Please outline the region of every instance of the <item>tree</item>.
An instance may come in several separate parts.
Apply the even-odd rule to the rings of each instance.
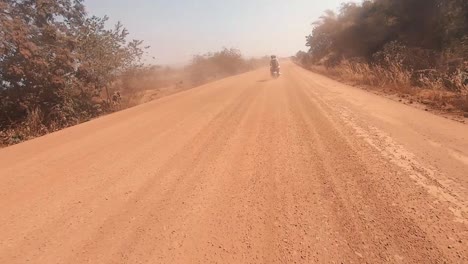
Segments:
[[[461,0],[365,0],[362,4],[352,3],[343,4],[338,14],[328,11],[315,23],[312,32],[307,38],[306,44],[310,47],[310,51],[313,60],[318,61],[330,55],[340,58],[363,58],[370,62],[374,54],[383,50],[389,43],[397,42],[407,47],[442,52],[452,47],[459,49],[468,33],[468,2]]]
[[[81,120],[86,120],[99,114],[103,107],[99,99],[102,89],[107,88],[117,75],[130,67],[137,67],[143,52],[142,41],[127,41],[128,32],[119,24],[109,30],[104,26],[108,18],[88,17],[82,0],[0,0],[0,115],[0,131],[17,126],[22,126],[32,112],[38,113],[42,124],[47,128],[61,127],[77,123]]]
[[[249,65],[245,59],[242,56],[241,52],[237,49],[231,48],[232,49],[225,48],[220,51],[213,53],[209,53],[202,55],[197,55],[192,59],[192,63],[188,68],[190,72],[192,81],[195,84],[200,84],[208,80],[213,79],[219,78],[236,74],[243,72],[249,69]]]

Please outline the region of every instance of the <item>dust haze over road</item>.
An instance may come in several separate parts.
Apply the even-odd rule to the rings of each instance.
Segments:
[[[155,263],[383,263],[468,263],[468,126],[460,124],[339,83],[307,71],[291,63],[283,63],[283,76],[272,81],[266,68],[221,80],[104,117],[21,144],[0,150],[0,263]]]

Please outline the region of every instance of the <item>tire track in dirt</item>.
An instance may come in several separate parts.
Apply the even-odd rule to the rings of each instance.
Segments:
[[[423,165],[414,159],[414,155],[397,143],[382,131],[373,126],[366,124],[364,120],[358,120],[358,115],[349,111],[343,112],[344,105],[339,105],[321,97],[327,86],[316,85],[313,81],[302,85],[310,95],[311,100],[329,113],[323,115],[333,119],[341,130],[342,138],[346,140],[359,158],[367,164],[378,165],[367,167],[376,176],[368,178],[369,188],[388,192],[387,211],[392,212],[396,209],[403,218],[408,219],[417,229],[410,232],[406,223],[401,229],[408,232],[414,239],[431,241],[432,246],[427,249],[438,251],[447,258],[448,256],[462,262],[467,261],[468,250],[462,245],[468,238],[468,229],[466,223],[466,215],[456,210],[463,207],[463,196],[459,191],[464,189],[461,184],[451,188],[446,177],[436,170],[428,169],[429,165]],[[421,185],[414,177],[420,173],[425,182],[432,185],[428,189],[425,184]],[[306,78],[302,78],[300,82],[305,82]],[[443,192],[443,196],[438,196],[439,192]],[[418,254],[424,250],[413,252]],[[377,194],[383,197],[383,192]],[[408,247],[413,248],[413,243]],[[380,203],[374,203],[378,207]]]
[[[409,261],[418,263],[433,259],[444,260],[443,255],[437,250],[437,246],[428,240],[417,224],[410,220],[397,208],[390,206],[393,197],[388,194],[386,187],[372,180],[377,174],[386,173],[379,168],[386,166],[379,164],[369,164],[360,158],[350,145],[350,141],[345,140],[345,136],[337,130],[337,125],[324,113],[325,109],[321,107],[309,92],[304,89],[305,85],[298,85],[297,96],[301,102],[302,112],[295,115],[310,120],[303,123],[315,125],[309,125],[308,135],[315,135],[315,144],[310,146],[311,150],[318,150],[317,156],[324,168],[326,176],[321,179],[325,188],[325,193],[329,193],[334,199],[333,208],[340,226],[344,228],[339,232],[346,235],[349,245],[356,254],[377,262],[384,261],[408,262]]]

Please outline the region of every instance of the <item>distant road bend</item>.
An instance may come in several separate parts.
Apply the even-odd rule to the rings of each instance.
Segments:
[[[104,117],[21,144],[0,150],[0,263],[330,263],[468,263],[468,126],[393,101],[337,82],[305,70],[291,63],[283,63],[283,76],[273,81],[266,68],[221,80]]]

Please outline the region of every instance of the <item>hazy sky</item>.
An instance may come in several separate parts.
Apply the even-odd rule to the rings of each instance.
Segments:
[[[193,55],[218,50],[224,47],[234,47],[240,49],[245,56],[261,56],[271,54],[277,54],[281,56],[289,56],[301,49],[305,50],[305,36],[311,32],[311,23],[321,16],[326,9],[337,9],[344,0],[87,0],[85,4],[89,13],[98,16],[109,15],[111,24],[120,20],[130,32],[132,38],[144,40],[146,45],[150,45],[149,54],[157,59],[149,62],[160,64],[179,64],[189,61]]]

